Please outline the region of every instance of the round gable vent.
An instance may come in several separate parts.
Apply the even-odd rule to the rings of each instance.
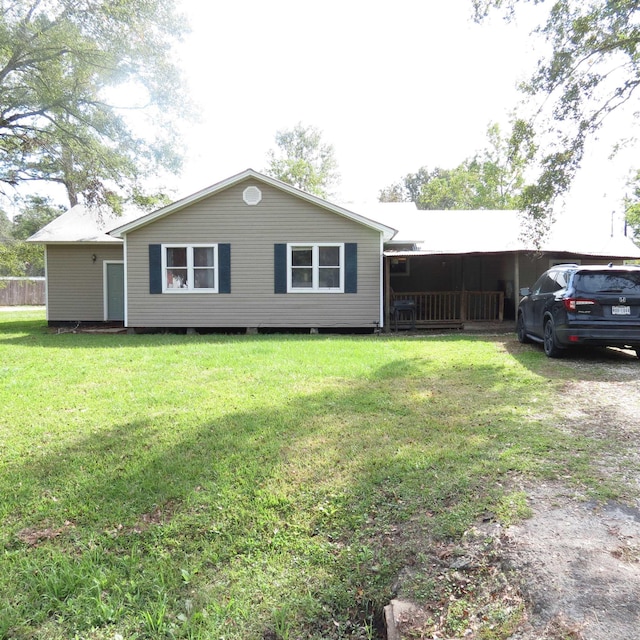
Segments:
[[[260,202],[262,198],[262,194],[259,188],[255,186],[249,186],[244,190],[243,195],[243,199],[246,204],[252,206],[256,205]]]

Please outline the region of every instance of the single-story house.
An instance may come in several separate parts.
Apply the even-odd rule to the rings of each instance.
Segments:
[[[539,248],[522,239],[522,221],[517,211],[418,211],[412,203],[381,203],[359,206],[339,206],[249,169],[154,212],[127,220],[77,205],[29,238],[46,246],[47,318],[50,324],[118,322],[135,329],[153,328],[270,329],[302,328],[324,330],[389,328],[394,310],[409,307],[410,316],[403,319],[424,326],[458,326],[469,321],[497,321],[513,317],[519,288],[530,284],[552,264],[560,262],[606,263],[640,258],[640,250],[627,236],[579,237],[572,233],[551,235]]]
[[[373,330],[383,324],[383,244],[394,236],[396,230],[250,169],[149,214],[119,224],[102,213],[75,206],[29,239],[46,245],[47,317],[50,324],[120,321],[131,328],[234,328],[263,329],[286,328]]]

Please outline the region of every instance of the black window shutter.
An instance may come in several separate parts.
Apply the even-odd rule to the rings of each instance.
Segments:
[[[278,243],[274,245],[274,293],[279,294],[287,294],[287,245],[282,243]]]
[[[231,293],[231,259],[230,257],[231,245],[226,243],[224,244],[218,244],[218,261],[219,265],[218,286],[218,293],[225,294]]]
[[[357,243],[345,243],[345,284],[344,289],[345,293],[357,293]]]
[[[162,248],[160,244],[149,244],[149,274],[150,294],[162,294]]]

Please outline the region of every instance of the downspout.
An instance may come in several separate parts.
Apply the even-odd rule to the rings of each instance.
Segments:
[[[124,282],[124,327],[128,327],[128,276],[127,243],[127,236],[125,233],[123,241],[123,260]]]
[[[49,298],[49,291],[48,284],[49,286],[48,269],[48,245],[45,244],[44,251],[45,278],[45,301],[46,317],[47,323],[50,319],[49,314],[49,306],[48,302]]]
[[[384,281],[383,288],[383,328],[385,332],[389,332],[390,328],[390,315],[391,293],[389,258],[385,257],[383,252],[383,265],[382,263],[383,271],[383,277]]]

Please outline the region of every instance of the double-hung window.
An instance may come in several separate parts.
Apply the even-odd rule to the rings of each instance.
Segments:
[[[317,243],[313,244],[292,244],[287,244],[287,291],[292,292],[331,292],[340,293],[344,291],[344,244]]]
[[[218,244],[192,245],[164,244],[162,248],[162,258],[163,292],[199,292],[218,293]]]

